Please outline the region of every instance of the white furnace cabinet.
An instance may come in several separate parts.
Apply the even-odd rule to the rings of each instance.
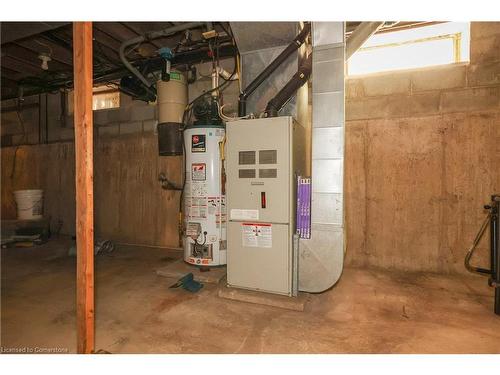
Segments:
[[[296,289],[297,257],[293,249],[293,235],[295,231],[295,206],[296,176],[305,173],[305,129],[290,116],[227,122],[227,141],[226,145],[227,201],[229,218],[227,240],[227,277],[229,286],[291,296]]]

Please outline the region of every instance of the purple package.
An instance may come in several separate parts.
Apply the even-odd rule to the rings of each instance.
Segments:
[[[301,238],[309,239],[311,233],[310,229],[311,215],[311,179],[306,177],[298,177],[297,184],[297,216],[296,220],[297,222],[296,226],[297,232]]]
[[[305,206],[303,222],[304,230],[304,237],[302,238],[307,238],[307,239],[311,238],[311,179],[307,177],[305,186],[306,190],[306,193],[304,199],[304,206]]]
[[[299,235],[299,238],[302,234],[302,228],[301,224],[302,216],[302,211],[303,197],[302,199],[303,191],[301,181],[301,176],[297,176],[297,195],[296,216],[296,231]]]

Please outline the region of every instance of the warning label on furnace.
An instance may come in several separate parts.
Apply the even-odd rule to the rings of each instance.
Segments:
[[[271,248],[272,246],[272,224],[248,223],[242,223],[242,243],[243,247],[248,247]]]

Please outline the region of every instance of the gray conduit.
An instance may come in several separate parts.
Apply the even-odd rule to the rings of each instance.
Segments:
[[[172,27],[165,29],[148,33],[123,42],[120,47],[119,51],[119,55],[121,60],[128,70],[134,74],[148,89],[154,84],[143,76],[127,59],[125,53],[126,49],[131,46],[147,41],[159,38],[168,36],[171,34],[189,29],[196,28],[207,24],[203,22],[190,22],[192,23],[187,23],[176,25]]]

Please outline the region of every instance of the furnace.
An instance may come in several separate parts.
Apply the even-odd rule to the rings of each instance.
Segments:
[[[297,268],[298,254],[293,245],[293,236],[295,232],[295,189],[297,177],[305,171],[305,129],[290,116],[270,118],[236,121],[227,123],[227,194],[229,218],[228,229],[228,282],[230,286],[292,296],[297,290]]]

